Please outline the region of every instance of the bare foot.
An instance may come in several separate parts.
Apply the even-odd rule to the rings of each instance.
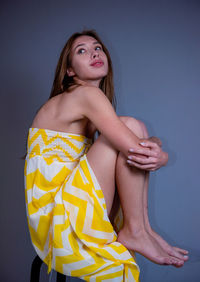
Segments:
[[[150,224],[149,222],[147,210],[145,212],[145,228],[148,233],[154,238],[165,252],[169,255],[180,259],[184,261],[184,262],[188,260],[188,251],[180,248],[171,246],[168,242],[167,242],[156,232],[152,229]]]
[[[148,232],[159,244],[165,252],[169,255],[180,259],[186,261],[188,260],[188,251],[180,248],[174,247],[172,246],[168,243],[157,233],[152,229],[151,228]]]
[[[119,232],[118,236],[117,241],[123,244],[127,249],[135,251],[139,253],[155,263],[163,265],[173,265],[177,267],[179,267],[183,266],[184,262],[184,261],[176,257],[172,256],[171,256],[164,251],[157,242],[149,233],[144,230],[142,230],[131,232],[126,228],[125,227]]]

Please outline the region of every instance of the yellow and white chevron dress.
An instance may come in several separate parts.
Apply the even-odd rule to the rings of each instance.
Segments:
[[[33,245],[38,255],[48,266],[48,270],[54,269],[57,271],[66,275],[78,277],[86,281],[139,281],[139,268],[131,254],[123,245],[116,241],[117,234],[109,220],[106,209],[105,201],[103,193],[94,173],[87,160],[86,154],[93,141],[82,135],[60,132],[45,129],[31,128],[29,130],[27,149],[27,154],[25,164],[25,193],[28,224]],[[119,214],[115,224],[121,225]]]

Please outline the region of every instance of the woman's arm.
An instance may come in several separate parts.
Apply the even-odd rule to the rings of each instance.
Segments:
[[[155,154],[154,151],[146,147],[142,147],[139,143],[140,143],[140,139],[124,124],[116,114],[111,104],[108,99],[101,90],[95,87],[85,86],[80,88],[80,91],[78,95],[78,107],[81,114],[91,120],[92,122],[97,128],[110,142],[114,147],[123,153],[127,158],[129,154],[129,149],[131,148],[138,154],[142,154],[149,157],[154,157]]]

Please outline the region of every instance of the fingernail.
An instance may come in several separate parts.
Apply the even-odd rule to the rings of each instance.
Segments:
[[[128,159],[132,160],[134,158],[132,156],[128,156]]]
[[[188,256],[186,255],[184,255],[184,258],[188,258]]]
[[[142,142],[138,144],[143,145],[145,146],[147,144],[144,142]]]
[[[129,149],[129,152],[134,152],[134,149],[130,148],[132,149]]]
[[[131,163],[131,161],[129,160],[127,160],[127,163]]]

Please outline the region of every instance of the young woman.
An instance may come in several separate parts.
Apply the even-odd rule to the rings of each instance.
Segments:
[[[139,276],[139,269],[135,261],[133,251],[138,252],[155,263],[171,265],[181,267],[188,258],[186,250],[172,247],[152,229],[149,223],[147,206],[148,184],[149,171],[156,170],[167,163],[168,156],[161,148],[161,141],[156,137],[148,139],[148,135],[145,125],[132,117],[118,117],[112,105],[114,96],[113,91],[112,64],[108,51],[98,36],[94,31],[85,31],[72,35],[64,47],[58,63],[50,99],[44,104],[36,115],[29,131],[27,153],[25,167],[25,180],[27,211],[29,228],[33,244],[38,254],[48,266],[50,272],[51,267],[64,274],[79,277],[87,281],[113,279],[113,281],[137,281]],[[96,131],[100,132],[99,137],[94,140],[94,135]],[[119,200],[122,209],[119,209]]]

